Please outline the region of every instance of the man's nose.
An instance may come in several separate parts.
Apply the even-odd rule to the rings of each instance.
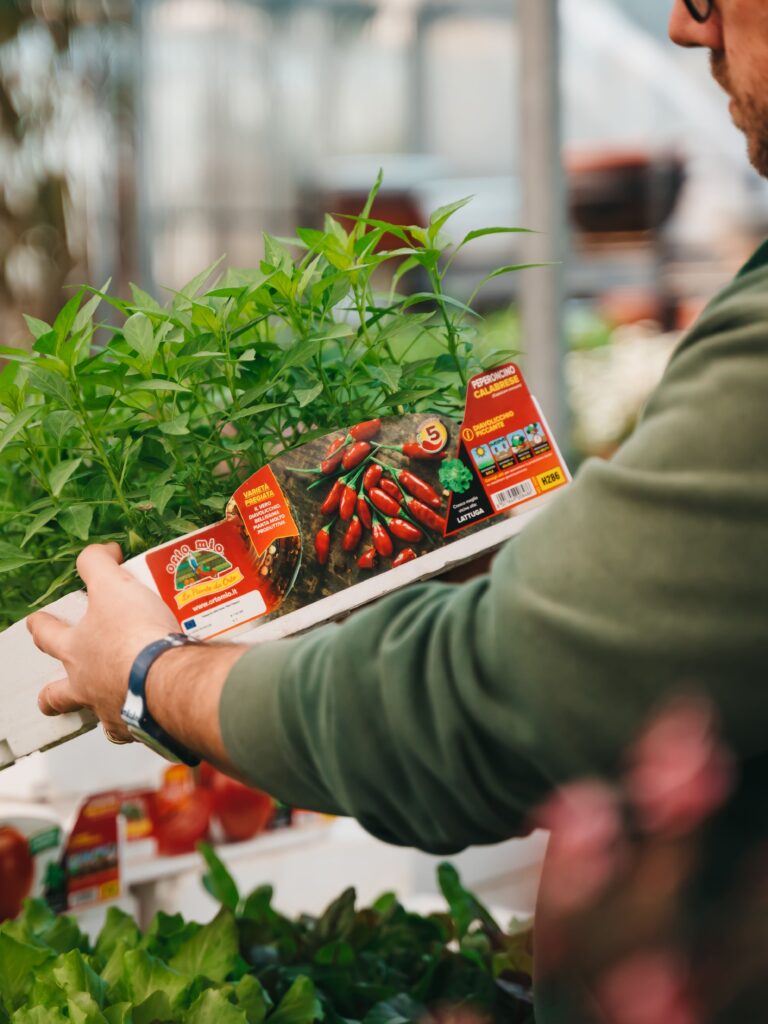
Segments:
[[[713,11],[708,20],[702,24],[698,22],[692,17],[683,0],[675,0],[669,23],[669,37],[676,44],[683,47],[703,47],[715,51],[723,50],[723,37],[721,17],[717,9]]]

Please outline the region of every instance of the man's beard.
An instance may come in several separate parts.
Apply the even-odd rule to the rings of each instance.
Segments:
[[[735,125],[746,136],[749,160],[761,176],[768,177],[768,105],[763,105],[753,96],[747,94],[736,96],[732,86],[725,53],[721,51],[711,53],[711,68],[713,77],[724,90],[733,100],[732,118]]]

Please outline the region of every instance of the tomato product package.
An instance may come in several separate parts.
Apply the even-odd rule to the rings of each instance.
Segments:
[[[52,876],[56,874],[58,858],[62,847],[62,830],[58,816],[52,811],[42,806],[11,803],[0,805],[0,922],[17,916],[25,898],[42,896]]]
[[[209,837],[212,806],[211,795],[207,789],[198,786],[191,770],[183,765],[174,765],[164,772],[162,784],[153,801],[154,833],[157,843],[157,851],[160,855],[171,856],[194,852],[199,842]]]
[[[240,842],[253,838],[270,826],[275,813],[275,801],[265,793],[235,780],[205,763],[200,769],[200,783],[210,793],[213,829],[224,842]]]

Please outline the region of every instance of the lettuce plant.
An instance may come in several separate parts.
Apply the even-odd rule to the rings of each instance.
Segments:
[[[448,905],[446,912],[422,916],[407,912],[391,892],[366,909],[356,909],[354,890],[347,890],[319,917],[286,918],[272,907],[272,888],[263,885],[242,899],[231,876],[210,848],[203,849],[209,868],[203,882],[223,905],[209,925],[188,922],[179,914],[158,913],[144,934],[127,914],[113,907],[93,944],[70,916],[55,917],[42,901],[27,901],[20,919],[0,925],[0,1020],[5,1024],[148,1024],[314,1024],[421,1024],[447,1008],[460,1008],[488,1024],[532,1024],[530,931],[505,934],[484,906],[464,888],[453,866],[442,864],[437,874]]]

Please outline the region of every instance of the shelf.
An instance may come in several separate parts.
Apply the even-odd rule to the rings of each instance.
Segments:
[[[263,834],[245,842],[216,845],[216,852],[223,862],[228,865],[247,860],[251,861],[261,856],[266,857],[279,852],[326,842],[335,825],[322,824],[317,826],[291,827],[272,833]],[[155,856],[150,859],[124,862],[122,874],[123,885],[128,888],[154,883],[190,872],[201,871],[203,864],[200,854],[196,852],[174,856]]]

